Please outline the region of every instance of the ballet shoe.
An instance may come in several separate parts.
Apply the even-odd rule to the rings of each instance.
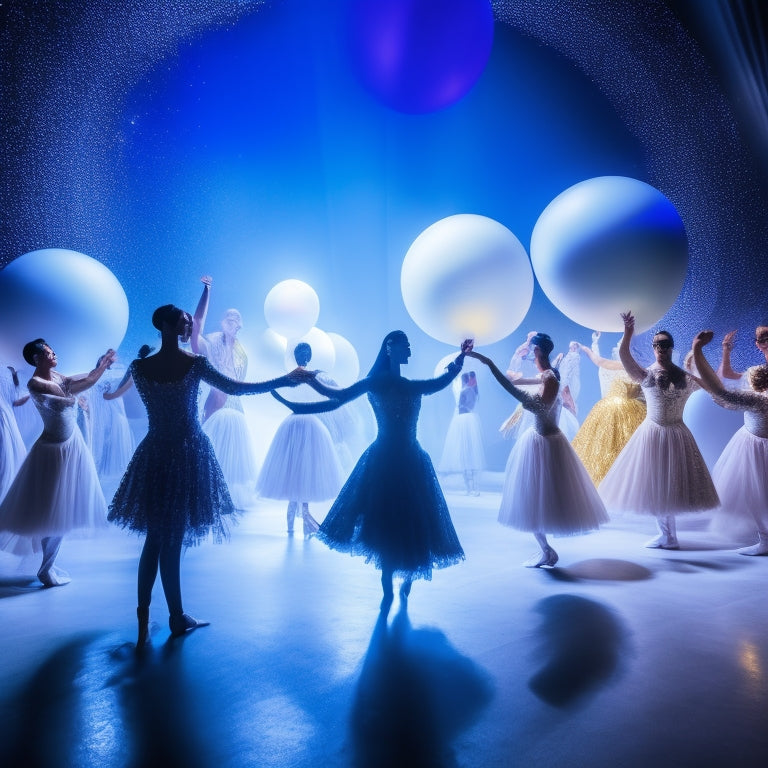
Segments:
[[[737,552],[742,555],[751,556],[761,556],[768,555],[768,542],[760,540],[757,544],[738,549]]]
[[[533,568],[548,567],[552,567],[559,561],[559,556],[552,547],[547,546],[539,555],[535,556],[524,563],[525,567]]]
[[[169,618],[169,625],[172,637],[180,637],[198,628],[209,626],[211,622],[198,620],[185,613],[172,615]]]
[[[672,538],[662,533],[650,540],[645,545],[646,548],[650,548],[670,550],[678,550],[680,549],[678,541],[676,538]]]
[[[71,579],[67,572],[55,566],[51,566],[47,571],[39,571],[37,575],[44,587],[51,587],[62,586],[70,583]]]
[[[138,631],[138,635],[136,644],[136,648],[139,649],[147,644],[149,635],[149,607],[137,607]]]

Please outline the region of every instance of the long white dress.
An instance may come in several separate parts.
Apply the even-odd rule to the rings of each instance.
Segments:
[[[626,444],[599,486],[600,495],[610,511],[632,512],[657,516],[710,510],[719,506],[719,500],[709,472],[693,436],[682,418],[686,401],[698,387],[696,380],[680,369],[675,369],[671,375],[657,363],[647,369],[647,375],[641,384],[647,405],[646,417]]]
[[[0,502],[3,499],[19,469],[27,452],[11,407],[2,396],[0,398]]]
[[[76,529],[93,529],[106,527],[106,503],[99,481],[93,459],[76,424],[76,397],[65,390],[64,397],[39,392],[32,388],[30,393],[43,421],[43,432],[31,448],[0,506],[0,546],[17,554],[27,554],[32,551],[41,551],[40,538],[62,536]],[[66,378],[52,371],[53,380],[62,387],[66,387]]]
[[[233,503],[237,509],[245,509],[254,503],[255,491],[258,474],[256,458],[247,421],[239,397],[220,393],[224,403],[203,422],[203,430],[210,440],[228,487]],[[208,359],[216,370],[228,377],[242,382],[245,378],[248,360],[244,349],[238,340],[229,348],[222,332],[214,332],[205,336]]]
[[[534,424],[519,436],[508,458],[498,519],[501,524],[524,531],[565,535],[584,533],[596,529],[608,519],[604,506],[586,470],[558,425],[562,403],[560,392],[551,404],[544,404],[540,393],[527,396],[522,402],[523,408],[533,416]],[[555,377],[554,372],[548,370],[541,373],[542,382]]]
[[[483,470],[485,466],[485,455],[480,423],[477,415],[474,410],[477,400],[477,394],[472,386],[465,386],[461,389],[457,410],[450,422],[438,468],[441,473],[458,473]]]

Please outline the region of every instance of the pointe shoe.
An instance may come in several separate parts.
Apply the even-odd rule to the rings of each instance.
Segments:
[[[540,556],[536,556],[532,558],[524,563],[525,567],[533,568],[548,567],[552,567],[559,561],[559,556],[553,548],[548,546],[541,552]]]
[[[650,540],[645,545],[646,548],[650,548],[670,550],[680,550],[679,544],[677,539],[668,536],[662,533]]]
[[[138,635],[136,644],[136,648],[139,649],[148,643],[149,629],[149,607],[137,607],[138,631]]]
[[[198,620],[185,613],[169,616],[169,625],[172,637],[180,637],[198,628],[209,626],[211,622]]]
[[[38,579],[42,582],[43,586],[48,587],[62,586],[70,583],[71,579],[67,572],[55,566],[51,566],[47,571],[39,571],[37,575]]]
[[[742,555],[751,556],[761,556],[768,555],[768,542],[760,540],[757,544],[750,546],[738,549],[737,552]]]

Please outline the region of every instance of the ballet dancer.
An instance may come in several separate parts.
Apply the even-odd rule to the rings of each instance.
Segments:
[[[292,412],[279,426],[271,443],[258,478],[256,489],[259,496],[270,499],[287,500],[287,534],[292,537],[294,530],[294,520],[300,505],[305,539],[317,533],[319,525],[309,511],[309,501],[322,501],[336,497],[344,482],[344,474],[335,445],[327,427],[313,414]],[[309,344],[302,342],[295,347],[294,356],[297,366],[305,371],[313,353]]]
[[[521,403],[523,408],[533,415],[533,424],[520,435],[511,452],[507,463],[498,520],[503,525],[532,533],[541,549],[540,554],[524,564],[528,567],[553,567],[560,558],[547,539],[547,534],[572,535],[595,530],[608,519],[604,506],[589,476],[558,425],[561,407],[559,375],[552,367],[549,357],[555,345],[547,334],[538,333],[529,339],[540,378],[538,390],[532,395],[511,382],[489,358],[475,351],[468,353],[487,366],[504,389]]]
[[[93,529],[105,525],[106,502],[100,486],[93,459],[77,425],[77,396],[95,384],[114,361],[115,353],[110,349],[99,359],[95,368],[85,376],[65,377],[54,370],[58,363],[56,354],[43,338],[25,344],[22,357],[35,369],[26,387],[43,421],[43,431],[31,448],[0,505],[0,531],[4,532],[0,546],[17,554],[42,551],[42,561],[36,576],[45,587],[61,586],[70,582],[69,575],[54,564],[64,535],[75,529]]]
[[[682,418],[685,403],[698,386],[697,379],[672,362],[674,342],[670,333],[663,330],[654,334],[652,343],[655,361],[648,369],[642,367],[631,354],[630,344],[634,331],[635,318],[630,311],[621,315],[624,322],[624,333],[619,350],[621,362],[628,375],[642,387],[647,405],[647,414],[611,467],[598,488],[607,509],[651,515],[656,518],[659,534],[645,545],[650,548],[679,549],[676,527],[676,514],[712,510],[719,506],[719,499],[706,465],[693,436]]]
[[[730,440],[713,468],[712,477],[725,513],[754,520],[759,538],[756,544],[737,550],[740,554],[750,556],[768,556],[768,364],[750,367],[745,374],[752,391],[728,389],[704,357],[703,347],[711,342],[714,334],[710,331],[703,331],[696,336],[693,343],[694,363],[699,373],[701,386],[711,394],[715,402],[726,408],[744,411],[744,424]]]
[[[431,579],[433,568],[447,567],[464,559],[464,553],[457,536],[430,458],[417,441],[416,431],[422,396],[441,391],[459,374],[465,355],[473,348],[470,340],[464,341],[458,356],[441,376],[425,380],[410,380],[401,375],[401,366],[407,364],[411,354],[408,338],[403,331],[392,331],[384,338],[375,362],[365,378],[346,388],[335,390],[315,380],[309,383],[320,393],[332,399],[323,403],[306,404],[299,412],[319,412],[332,409],[367,392],[378,426],[376,439],[361,456],[318,531],[318,537],[332,548],[364,557],[382,571],[381,581],[383,593],[380,609],[387,614],[393,601],[393,579],[396,574],[403,579],[399,590],[401,601],[406,603],[414,578]]]
[[[161,332],[161,347],[156,354],[131,362],[129,371],[149,416],[149,431],[137,448],[110,505],[108,520],[146,536],[138,567],[138,649],[148,641],[149,611],[153,586],[159,570],[168,607],[171,635],[177,637],[209,623],[190,617],[183,609],[180,582],[180,560],[182,547],[198,543],[212,533],[216,541],[228,535],[226,519],[236,511],[209,439],[201,429],[197,406],[198,393],[201,380],[227,395],[256,394],[299,383],[312,376],[301,369],[274,380],[261,383],[247,383],[228,378],[216,370],[204,356],[190,354],[179,347],[189,339],[193,322],[191,315],[172,305],[164,305],[154,312],[151,323]]]

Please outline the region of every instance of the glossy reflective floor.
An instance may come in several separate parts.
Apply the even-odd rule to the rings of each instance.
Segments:
[[[654,532],[650,520],[622,517],[591,536],[552,540],[562,559],[548,571],[520,567],[537,550],[531,537],[497,525],[498,477],[487,477],[483,495],[469,498],[450,486],[446,493],[467,557],[463,564],[435,573],[432,582],[416,582],[406,608],[396,599],[386,620],[379,618],[380,575],[359,559],[333,552],[318,541],[286,538],[282,504],[264,503],[246,513],[228,545],[205,545],[187,552],[182,566],[186,609],[212,625],[170,642],[162,592],[156,587],[151,648],[138,657],[134,652],[136,561],[141,541],[115,529],[94,540],[66,540],[59,561],[73,575],[71,585],[43,590],[33,576],[38,564],[0,556],[0,766],[184,766],[190,768],[317,766],[638,766],[767,766],[768,756],[768,558],[741,557],[701,519],[680,527],[681,552],[647,550],[642,545]]]

